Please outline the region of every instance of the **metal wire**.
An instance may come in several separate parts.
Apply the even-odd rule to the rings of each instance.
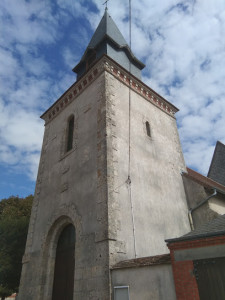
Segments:
[[[134,250],[135,258],[137,257],[136,244],[136,239],[135,234],[136,236],[135,230],[135,226],[134,213],[132,197],[131,180],[131,87],[132,83],[130,79],[129,84],[129,126],[128,141],[129,147],[128,152],[129,150],[128,157],[128,177],[126,182],[128,187],[129,198],[130,202],[132,219],[133,234]],[[131,52],[132,38],[132,30],[131,26],[132,22],[131,23],[132,18],[131,11],[131,0],[129,0],[129,42],[130,50]],[[129,59],[129,72],[131,75],[131,62]]]

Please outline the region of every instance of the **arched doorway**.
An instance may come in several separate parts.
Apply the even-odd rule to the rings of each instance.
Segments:
[[[55,265],[54,278],[53,287],[52,300],[73,300],[74,275],[75,261],[75,227],[71,224],[65,227],[59,237],[57,245],[56,254]]]

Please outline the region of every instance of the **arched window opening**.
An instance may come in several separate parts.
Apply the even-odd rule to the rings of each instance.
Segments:
[[[53,287],[52,300],[60,300],[64,299],[71,300],[73,299],[74,279],[75,261],[75,227],[71,224],[64,228],[62,232],[59,237],[57,245],[55,263],[54,278]]]
[[[146,130],[147,136],[151,137],[151,134],[150,125],[148,121],[146,121]]]
[[[71,150],[73,147],[73,142],[74,126],[74,116],[73,116],[69,119],[68,123],[67,136],[67,145],[66,150],[67,152]]]

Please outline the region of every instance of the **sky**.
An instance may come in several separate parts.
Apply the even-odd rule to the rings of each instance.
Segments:
[[[104,13],[103,0],[0,0],[0,199],[15,195],[23,197],[34,193],[35,183],[39,161],[45,122],[38,117],[51,105],[76,81],[76,76],[71,69],[78,63]],[[203,174],[207,174],[217,139],[225,144],[225,0],[132,0],[132,51],[146,66],[142,74],[142,80],[149,86],[180,109],[176,117],[186,165]],[[109,0],[108,11],[127,41],[129,41],[129,26],[128,22],[129,0]]]

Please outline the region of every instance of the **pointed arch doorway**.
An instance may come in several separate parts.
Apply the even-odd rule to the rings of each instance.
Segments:
[[[75,263],[75,229],[73,225],[69,223],[63,230],[59,237],[57,245],[55,262],[55,266],[53,286],[52,300],[73,300],[74,277]]]

